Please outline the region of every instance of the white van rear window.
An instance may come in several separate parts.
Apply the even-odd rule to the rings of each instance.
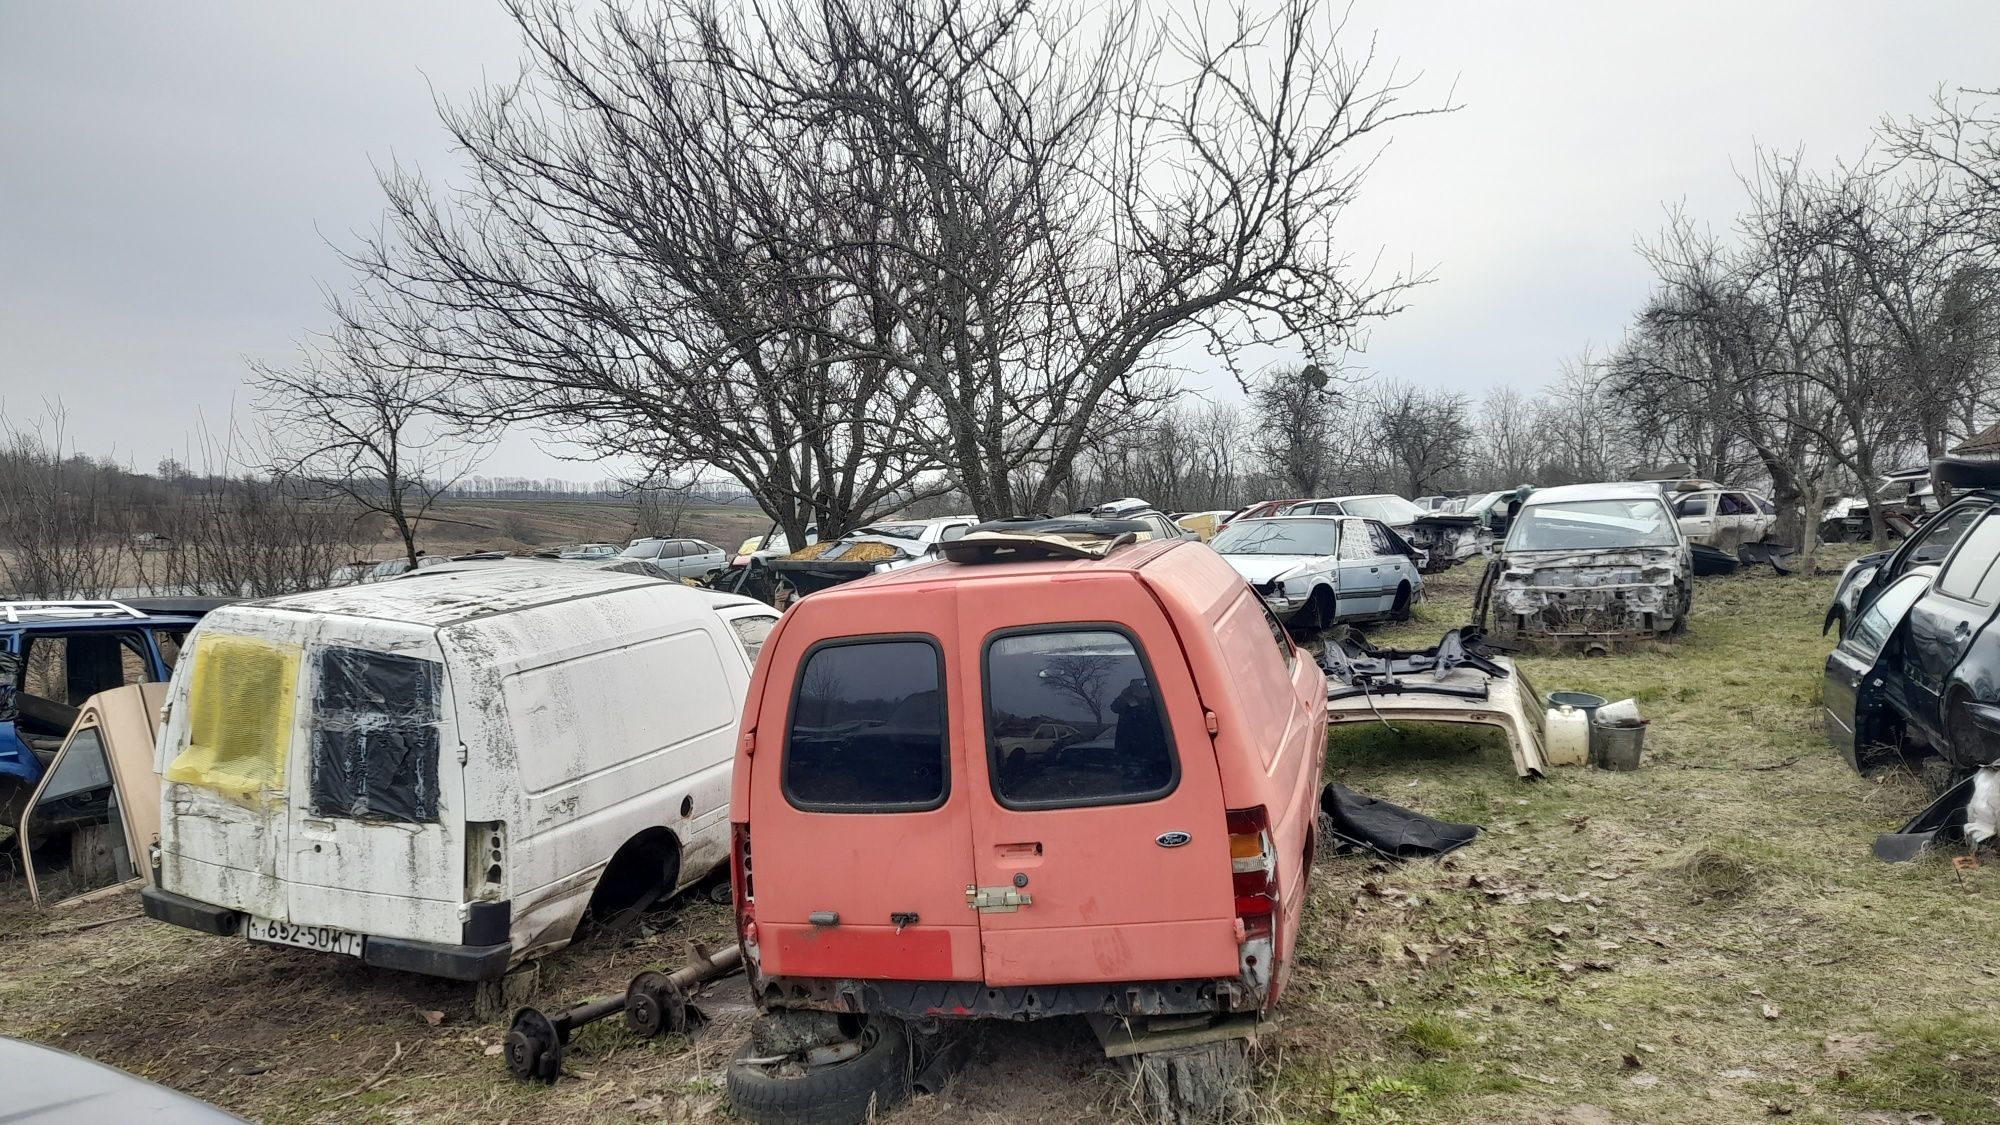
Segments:
[[[346,647],[325,647],[317,655],[311,739],[310,808],[314,816],[424,823],[438,821],[438,769],[441,666],[435,661]]]

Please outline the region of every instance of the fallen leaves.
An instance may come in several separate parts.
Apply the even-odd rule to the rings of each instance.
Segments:
[[[1766,1020],[1775,1020],[1779,1019],[1781,1015],[1781,1011],[1779,1007],[1770,1003],[1766,1003],[1761,1006],[1761,1015]]]

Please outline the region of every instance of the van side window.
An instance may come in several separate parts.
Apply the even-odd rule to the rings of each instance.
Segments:
[[[366,650],[329,646],[318,652],[311,738],[310,809],[314,816],[420,823],[437,822],[441,666],[435,661]]]
[[[855,813],[922,810],[942,806],[948,792],[947,746],[941,648],[930,638],[844,640],[812,649],[801,668],[793,701],[782,774],[783,789],[793,806],[809,810]]]
[[[765,642],[777,623],[778,618],[759,614],[728,619],[729,623],[737,639],[742,646],[750,664],[755,666]]]
[[[985,661],[988,753],[994,794],[1002,805],[1013,808],[1056,808],[1142,802],[1167,795],[1178,782],[1178,764],[1163,707],[1147,665],[1129,634],[1103,627],[1000,635],[989,642]]]

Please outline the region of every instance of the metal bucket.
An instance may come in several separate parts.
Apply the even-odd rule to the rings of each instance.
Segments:
[[[1551,706],[1569,706],[1583,712],[1586,719],[1594,723],[1596,711],[1608,702],[1604,697],[1590,693],[1563,691],[1549,692],[1548,699]]]
[[[1631,771],[1640,768],[1646,723],[1642,722],[1618,726],[1594,724],[1591,729],[1591,740],[1594,763],[1600,769],[1619,771]]]

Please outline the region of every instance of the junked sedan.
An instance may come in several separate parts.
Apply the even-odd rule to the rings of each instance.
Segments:
[[[1480,553],[1490,544],[1491,536],[1482,532],[1481,521],[1474,515],[1448,511],[1432,511],[1394,494],[1367,494],[1302,501],[1285,510],[1288,515],[1339,515],[1365,517],[1380,522],[1417,548],[1419,568],[1426,572],[1437,572]]]
[[[1416,564],[1416,549],[1379,521],[1354,517],[1288,516],[1234,521],[1209,544],[1248,581],[1278,618],[1308,629],[1323,628],[1336,622],[1381,619],[1404,620],[1423,592],[1423,579]]]
[[[1526,500],[1505,541],[1489,563],[1475,600],[1475,621],[1490,622],[1490,635],[1503,642],[1537,641],[1573,645],[1587,652],[1604,652],[1620,641],[1666,636],[1683,631],[1692,602],[1692,553],[1657,483],[1570,485],[1536,491]]]
[[[1941,512],[1928,526],[1942,532],[1968,511],[1971,525],[1951,545],[1939,565],[1918,563],[1889,579],[1872,578],[1826,667],[1825,702],[1827,735],[1860,768],[1886,753],[1934,752],[1955,778],[2000,759],[2000,585],[2000,491],[1981,489]],[[1921,535],[1892,556],[1892,563],[1909,558],[1926,537]]]

